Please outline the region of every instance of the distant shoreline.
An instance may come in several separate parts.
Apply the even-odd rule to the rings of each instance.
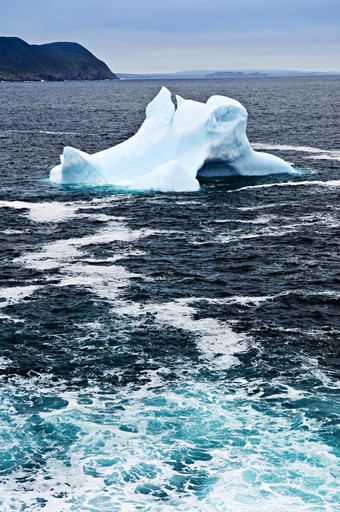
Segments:
[[[328,74],[326,75],[287,75],[256,77],[252,76],[236,77],[211,77],[207,78],[203,77],[163,77],[138,78],[140,77],[132,78],[119,78],[119,80],[115,79],[87,79],[43,80],[39,79],[31,80],[6,80],[0,79],[0,83],[28,83],[34,84],[43,83],[70,83],[91,82],[89,83],[98,82],[118,82],[131,81],[135,82],[140,81],[158,81],[163,82],[164,80],[175,81],[186,81],[190,80],[195,81],[219,81],[228,80],[232,81],[241,80],[247,80],[251,79],[256,80],[281,79],[285,78],[292,79],[297,79],[312,78],[316,79],[340,77],[340,74]]]
[[[120,81],[121,79],[87,79],[55,79],[51,80],[35,79],[5,79],[1,78],[0,83],[54,83],[75,82],[115,82],[119,80]]]
[[[143,74],[115,73],[122,80],[140,80],[163,79],[214,79],[218,80],[223,79],[265,78],[292,77],[317,77],[340,76],[340,72],[318,72],[280,71],[272,71],[248,73],[246,72],[220,72],[210,73],[198,71],[196,72],[188,72],[168,73]]]

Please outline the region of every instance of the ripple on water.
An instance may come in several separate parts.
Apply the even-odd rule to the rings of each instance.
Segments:
[[[1,343],[0,366],[0,509],[92,512],[113,511],[288,512],[337,512],[339,501],[339,414],[338,349],[339,263],[338,148],[333,129],[340,116],[335,101],[339,80],[318,78],[173,81],[170,88],[185,97],[204,101],[212,94],[227,94],[246,104],[250,113],[248,134],[255,147],[293,158],[298,169],[305,169],[307,159],[314,166],[293,176],[239,177],[202,183],[198,194],[130,194],[112,188],[54,187],[44,179],[64,144],[78,146],[92,153],[134,134],[142,118],[145,102],[153,97],[160,84],[153,81],[107,83],[1,84],[2,125],[0,162],[2,171],[0,234],[2,244],[0,301]],[[114,110],[102,107],[114,100]],[[259,101],[266,105],[266,112],[258,108]],[[296,111],[301,112],[296,130]],[[102,126],[111,126],[104,135]]]

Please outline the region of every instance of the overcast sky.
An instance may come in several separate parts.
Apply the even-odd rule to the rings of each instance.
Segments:
[[[83,45],[108,64],[113,72],[167,72],[198,69],[242,70],[247,69],[286,69],[340,71],[340,0],[127,0],[0,0],[0,35],[18,36],[30,43],[43,43],[57,41],[76,41]]]

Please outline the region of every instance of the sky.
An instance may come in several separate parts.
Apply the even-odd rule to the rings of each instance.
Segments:
[[[57,41],[75,41],[83,45],[99,58],[107,63],[113,72],[138,73],[171,72],[186,70],[241,70],[258,69],[267,70],[340,71],[340,0],[127,0],[0,0],[0,35],[20,37],[30,43],[39,44]]]

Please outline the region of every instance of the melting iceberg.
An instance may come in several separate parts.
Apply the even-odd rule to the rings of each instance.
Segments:
[[[294,172],[290,165],[278,157],[269,154],[253,151],[246,136],[247,111],[238,101],[224,96],[213,96],[205,103],[184,99],[177,95],[177,110],[172,102],[169,90],[164,87],[146,108],[146,119],[136,134],[124,142],[113,147],[91,155],[71,147],[65,147],[60,158],[62,162],[51,170],[50,180],[59,184],[78,184],[99,185],[110,184],[141,190],[174,191],[195,191],[199,189],[198,176],[262,175]],[[224,162],[223,167],[213,164],[218,162]],[[212,164],[203,170],[204,163]]]

